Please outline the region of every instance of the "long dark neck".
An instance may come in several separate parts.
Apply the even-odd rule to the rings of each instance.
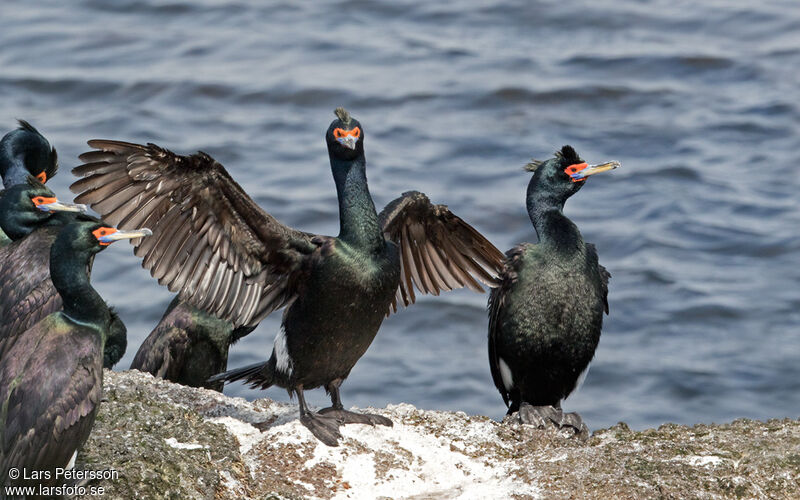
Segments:
[[[21,199],[18,192],[14,192],[7,190],[0,193],[0,228],[11,240],[15,241],[21,239],[30,234],[39,227],[47,223],[47,215],[35,209],[20,208]]]
[[[107,332],[110,321],[110,313],[107,305],[90,283],[88,273],[88,267],[93,253],[66,248],[59,237],[54,244],[51,250],[50,265],[51,279],[63,302],[63,312],[74,321],[94,327],[103,332]]]
[[[24,220],[26,214],[15,211],[15,207],[8,207],[0,198],[0,229],[13,241],[19,240],[32,232],[34,228],[31,224],[26,224]],[[1,198],[3,193],[0,193]]]
[[[582,237],[576,225],[567,217],[563,213],[564,200],[546,190],[536,189],[533,179],[528,187],[526,204],[529,215],[537,234],[540,244],[556,247],[559,251],[568,252],[584,247]]]
[[[4,188],[7,189],[15,185],[26,183],[29,173],[24,166],[22,158],[10,157],[10,151],[2,151],[0,159],[0,173],[2,176]]]
[[[365,160],[363,155],[352,161],[346,161],[330,158],[338,195],[340,222],[340,229],[339,238],[348,243],[366,250],[376,250],[383,247],[385,243],[380,229],[376,210],[367,185]]]

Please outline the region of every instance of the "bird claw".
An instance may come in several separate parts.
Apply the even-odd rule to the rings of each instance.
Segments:
[[[567,427],[572,428],[576,436],[581,439],[585,439],[589,437],[589,431],[588,427],[584,422],[579,414],[575,412],[565,413],[561,412],[561,421],[559,425],[562,429]]]
[[[588,437],[589,433],[589,429],[583,421],[579,414],[574,412],[570,413],[565,413],[560,409],[549,405],[545,406],[534,406],[524,402],[516,414],[519,423],[536,426],[538,428],[544,429],[548,427],[554,427],[559,430],[568,428],[572,430],[575,436],[584,439]]]

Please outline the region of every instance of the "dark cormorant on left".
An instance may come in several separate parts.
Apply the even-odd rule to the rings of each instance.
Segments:
[[[18,120],[19,127],[6,134],[0,141],[0,176],[6,189],[16,184],[25,183],[27,176],[31,175],[44,184],[57,173],[58,163],[56,150],[38,130],[25,120]],[[10,239],[0,230],[0,247],[10,243]]]
[[[143,237],[150,234],[148,230],[121,231],[80,215],[61,229],[53,245],[50,257],[51,279],[63,302],[63,310],[51,314],[20,334],[0,362],[0,484],[49,487],[60,484],[54,469],[67,468],[90,433],[102,393],[103,351],[111,326],[111,314],[106,304],[89,282],[88,266],[93,256],[115,240]],[[11,468],[30,471],[49,471],[50,479],[26,480],[24,476],[12,481],[8,474]]]

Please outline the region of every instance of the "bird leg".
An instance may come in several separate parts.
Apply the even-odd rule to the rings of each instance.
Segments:
[[[343,424],[359,423],[363,424],[393,426],[392,420],[379,415],[366,413],[357,413],[345,410],[341,402],[339,387],[343,381],[342,379],[335,379],[325,386],[331,397],[332,406],[327,408],[321,409],[318,413],[321,415],[329,416],[337,419]]]
[[[550,426],[554,426],[559,429],[570,428],[574,431],[575,435],[582,438],[588,437],[589,431],[579,414],[575,413],[564,413],[561,408],[548,405],[544,406],[534,406],[528,403],[523,402],[520,407],[517,413],[517,417],[520,423],[533,425],[539,428],[545,428]]]
[[[335,418],[319,414],[315,414],[308,410],[304,397],[302,385],[294,389],[298,398],[300,415],[300,422],[318,439],[323,443],[332,447],[338,446],[338,440],[342,437],[339,431],[340,422]]]

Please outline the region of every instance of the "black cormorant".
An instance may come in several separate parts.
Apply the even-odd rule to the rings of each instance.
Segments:
[[[518,412],[522,423],[542,425],[550,421],[560,427],[569,426],[579,433],[589,432],[576,413],[564,414],[559,404],[574,390],[581,374],[586,371],[600,339],[603,312],[608,313],[607,286],[610,275],[599,263],[595,246],[584,242],[576,225],[562,213],[565,201],[583,186],[587,177],[619,167],[617,162],[588,166],[571,147],[565,145],[553,158],[543,162],[532,162],[526,168],[534,173],[527,189],[527,209],[539,240],[537,244],[523,243],[508,251],[500,286],[492,291],[489,300],[489,329],[488,340],[490,367],[494,382],[509,409],[508,415]]]
[[[15,185],[6,190],[0,201],[0,229],[10,236],[14,242],[0,248],[0,357],[15,341],[17,335],[25,331],[46,316],[62,308],[62,301],[50,278],[50,249],[61,228],[75,219],[75,212],[86,211],[85,206],[72,204],[58,201],[52,192],[38,181],[29,176],[24,183]],[[123,356],[127,342],[126,327],[112,310],[112,333],[106,342],[104,366],[110,368]]]
[[[137,238],[147,235],[148,231],[120,231],[79,214],[67,225],[62,228],[52,247],[50,262],[52,282],[63,300],[63,310],[49,315],[22,333],[0,361],[0,484],[5,485],[30,485],[55,486],[61,482],[56,478],[54,469],[67,467],[89,435],[102,393],[102,369],[104,344],[111,325],[111,316],[108,307],[89,282],[88,265],[94,255],[112,242],[124,238]],[[24,475],[13,481],[8,474],[12,467],[29,474],[49,472],[49,479],[25,480]]]
[[[213,381],[242,379],[262,389],[276,384],[298,395],[301,422],[326,444],[337,445],[340,423],[392,424],[384,417],[344,411],[338,388],[370,344],[385,316],[401,302],[407,305],[415,300],[413,285],[426,294],[465,286],[483,292],[478,280],[493,287],[502,266],[502,254],[485,238],[442,205],[433,205],[423,193],[407,192],[377,214],[367,186],[363,126],[340,107],[325,136],[339,201],[340,229],[339,237],[319,236],[286,227],[256,205],[220,164],[204,153],[183,157],[151,144],[146,146],[114,141],[89,141],[98,150],[81,156],[86,163],[72,171],[85,178],[73,184],[77,202],[88,203],[107,220],[124,228],[147,223],[155,235],[138,245],[135,251],[159,282],[180,293],[182,299],[238,326],[255,326],[266,314],[289,303],[268,361],[216,376]],[[331,395],[332,405],[316,414],[308,410],[302,392],[323,385]]]
[[[0,176],[6,189],[16,184],[25,183],[27,176],[31,175],[43,183],[54,176],[58,168],[58,163],[56,150],[49,143],[34,127],[24,120],[19,120],[19,127],[5,135],[0,141]],[[0,230],[0,247],[10,243],[10,239]]]
[[[251,331],[256,327],[243,327],[235,328],[232,321],[223,319],[198,308],[176,296],[169,305],[158,324],[140,346],[129,368],[150,373],[154,376],[192,387],[202,387],[222,391],[223,381],[208,381],[212,376],[226,370],[229,348],[233,343]]]

